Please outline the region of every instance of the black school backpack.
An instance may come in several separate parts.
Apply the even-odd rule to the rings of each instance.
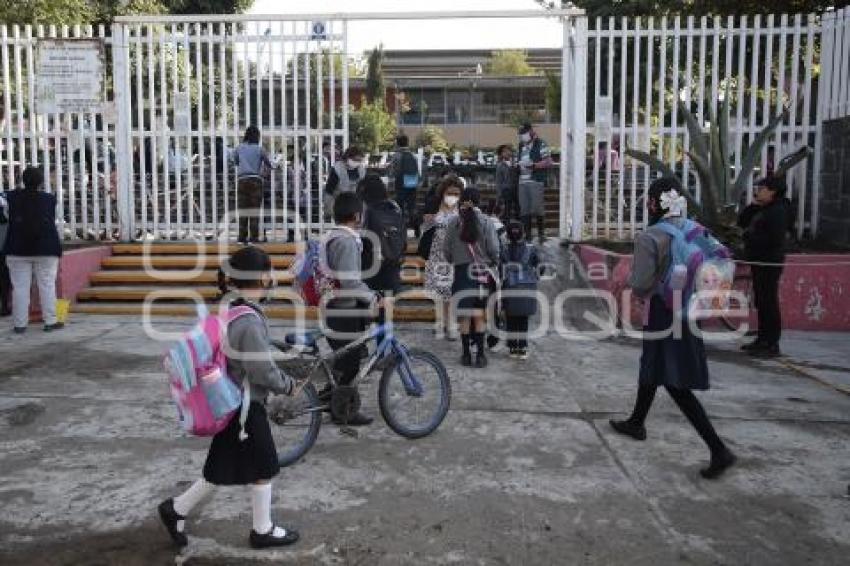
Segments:
[[[364,228],[376,234],[380,242],[380,252],[383,260],[395,263],[399,263],[405,251],[406,243],[406,233],[404,221],[400,207],[395,202],[387,200],[367,208]]]
[[[402,189],[407,190],[415,190],[420,185],[420,177],[417,159],[411,151],[405,149],[400,151],[399,158],[399,170],[396,175],[396,190]]]

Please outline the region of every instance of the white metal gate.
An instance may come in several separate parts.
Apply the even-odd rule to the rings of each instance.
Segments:
[[[335,150],[348,144],[348,86],[345,21],[333,19],[255,19],[208,16],[179,18],[136,17],[120,19],[114,29],[121,52],[114,57],[119,111],[119,160],[129,165],[119,181],[119,194],[128,196],[121,201],[123,238],[151,237],[172,239],[229,237],[237,217],[235,176],[227,161],[250,124],[261,130],[261,143],[278,166],[266,171],[261,230],[270,239],[283,242],[289,235],[297,239],[324,227],[323,203],[318,189],[337,155]]]

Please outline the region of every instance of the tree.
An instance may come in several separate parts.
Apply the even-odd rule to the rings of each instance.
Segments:
[[[349,107],[349,126],[350,144],[359,146],[372,153],[392,147],[397,128],[396,122],[392,114],[387,111],[382,101],[378,102],[367,102],[364,97],[359,108]]]
[[[425,125],[417,136],[415,142],[417,146],[424,147],[432,152],[447,153],[449,150],[449,145],[445,137],[444,131],[440,128],[434,125]]]
[[[561,112],[561,101],[562,81],[560,75],[552,72],[546,72],[545,74],[547,81],[545,92],[545,99],[547,112],[552,120],[560,120]]]
[[[489,60],[486,65],[485,73],[492,76],[527,76],[539,74],[540,73],[528,63],[527,56],[527,52],[523,50],[502,50],[492,52]]]
[[[367,101],[371,103],[380,103],[383,107],[385,96],[385,81],[382,67],[383,63],[383,47],[380,45],[373,49],[368,58],[367,67],[367,72],[365,88],[365,93]]]

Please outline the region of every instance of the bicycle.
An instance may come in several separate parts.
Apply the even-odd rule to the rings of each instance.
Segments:
[[[416,439],[430,435],[439,427],[448,412],[451,398],[451,385],[445,366],[434,354],[423,350],[409,348],[394,336],[391,324],[382,324],[374,327],[359,339],[339,350],[326,355],[320,355],[319,342],[326,335],[320,330],[287,334],[282,341],[272,340],[272,345],[282,352],[293,354],[289,359],[278,361],[278,365],[300,381],[292,396],[271,395],[266,406],[278,452],[279,463],[283,467],[293,465],[309,451],[317,440],[324,412],[330,412],[335,421],[344,425],[360,408],[360,396],[355,385],[374,369],[382,372],[378,388],[378,401],[382,417],[391,430],[405,438]],[[348,385],[341,385],[332,370],[332,363],[343,354],[377,339],[380,334],[383,339],[370,354],[352,383]],[[313,380],[321,377],[325,377],[330,387],[326,401],[321,401]],[[414,411],[417,415],[424,413],[424,418],[415,418],[410,423],[399,409],[398,404],[415,404]],[[435,406],[421,410],[421,404]]]

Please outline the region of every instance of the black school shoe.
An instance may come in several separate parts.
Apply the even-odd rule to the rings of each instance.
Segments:
[[[65,325],[61,322],[57,322],[51,325],[46,325],[44,326],[44,330],[45,332],[49,332],[63,329]]]
[[[763,347],[764,343],[758,340],[756,340],[750,343],[740,346],[740,350],[745,352],[749,352]]]
[[[612,419],[608,421],[612,428],[619,433],[630,437],[636,440],[642,441],[646,439],[646,430],[645,426],[636,424],[628,420],[617,421]]]
[[[344,425],[356,427],[361,426],[368,426],[374,422],[374,418],[359,412],[349,417],[346,421],[338,419],[332,417],[332,423],[339,425]]]
[[[173,542],[179,547],[185,547],[188,543],[188,539],[185,533],[178,530],[177,525],[178,521],[185,520],[185,517],[178,514],[174,509],[173,502],[173,498],[169,498],[161,503],[158,507],[159,515],[163,524],[167,530]]]
[[[249,536],[250,546],[255,549],[259,549],[286,546],[296,543],[301,538],[297,531],[289,529],[284,529],[286,534],[282,537],[276,537],[272,535],[276,527],[273,526],[268,533],[260,534],[252,529]]]
[[[736,463],[737,458],[730,450],[726,449],[720,456],[716,457],[712,456],[710,464],[707,468],[700,470],[700,475],[706,479],[717,479],[730,467]]]
[[[471,367],[473,366],[471,354],[469,353],[464,353],[462,356],[461,360],[461,364],[466,367]]]
[[[486,356],[483,351],[477,354],[475,361],[474,367],[479,368],[486,368],[488,365],[488,361]]]

